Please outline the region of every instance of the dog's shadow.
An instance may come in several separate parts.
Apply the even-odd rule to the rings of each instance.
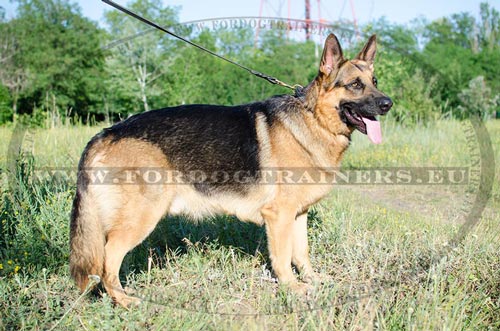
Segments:
[[[126,255],[120,271],[124,275],[148,270],[148,258],[153,256],[154,264],[161,267],[164,263],[167,250],[179,255],[186,254],[191,246],[199,247],[205,245],[215,244],[215,246],[232,247],[240,252],[254,256],[261,256],[268,260],[267,240],[265,234],[265,227],[250,223],[243,222],[234,217],[228,216],[220,216],[195,222],[183,217],[167,217],[161,220],[153,232],[138,246]]]

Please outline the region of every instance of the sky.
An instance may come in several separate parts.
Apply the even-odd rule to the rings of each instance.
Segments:
[[[461,12],[469,12],[475,17],[479,17],[479,4],[483,0],[352,0],[310,0],[311,6],[311,18],[317,21],[320,14],[322,19],[329,21],[335,21],[340,18],[350,20],[356,19],[359,24],[363,24],[384,16],[391,22],[398,23],[407,23],[413,19],[422,16],[431,20]],[[181,22],[208,18],[242,16],[259,16],[260,9],[262,3],[262,16],[287,17],[289,12],[291,18],[304,19],[305,0],[204,0],[163,0],[164,5],[180,7],[179,18]],[[107,10],[116,10],[99,0],[77,0],[85,16],[103,25],[103,13]],[[8,0],[0,0],[0,6],[5,8],[7,18],[13,17],[16,7]],[[500,0],[487,0],[491,5],[500,11]],[[124,7],[130,0],[113,0]]]

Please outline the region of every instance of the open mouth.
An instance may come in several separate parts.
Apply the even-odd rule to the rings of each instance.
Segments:
[[[378,144],[382,142],[382,135],[381,130],[380,123],[375,116],[363,116],[350,109],[343,112],[347,123],[355,127],[359,131],[364,134],[367,134],[371,142]]]

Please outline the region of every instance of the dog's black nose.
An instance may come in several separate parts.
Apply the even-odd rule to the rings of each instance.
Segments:
[[[378,105],[383,114],[387,113],[390,109],[392,107],[393,103],[391,99],[387,97],[383,97],[378,100]]]

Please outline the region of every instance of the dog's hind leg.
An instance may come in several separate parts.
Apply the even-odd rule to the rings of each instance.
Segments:
[[[126,307],[140,300],[127,295],[121,285],[119,278],[120,267],[126,254],[145,239],[153,230],[158,222],[166,212],[168,205],[168,200],[159,191],[154,197],[143,190],[158,189],[158,187],[154,188],[136,186],[134,187],[127,187],[127,192],[121,196],[123,207],[117,211],[115,218],[109,224],[109,228],[106,238],[105,252],[104,275],[103,283],[106,290],[116,303]]]
[[[155,227],[159,220],[166,214],[176,191],[176,183],[169,180],[171,168],[164,153],[159,147],[141,139],[115,137],[105,132],[94,137],[83,152],[79,167],[79,187],[75,198],[71,221],[71,246],[70,271],[83,292],[88,284],[88,275],[99,275],[107,292],[117,303],[126,306],[137,300],[126,295],[120,283],[119,272],[123,259],[128,252],[144,240]]]

